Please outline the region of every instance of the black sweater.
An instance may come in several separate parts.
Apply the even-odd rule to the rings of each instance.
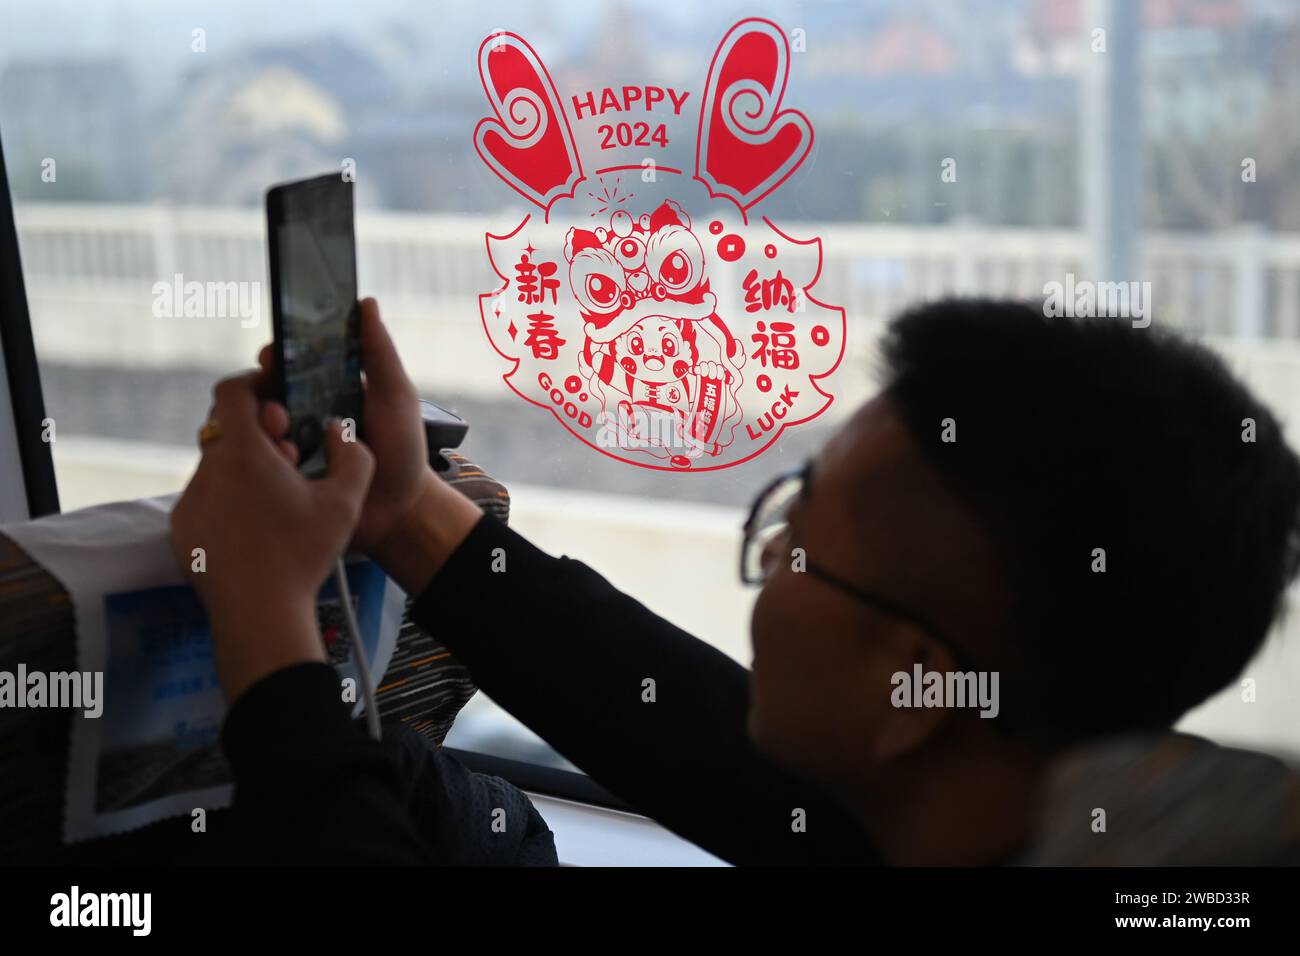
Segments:
[[[724,860],[738,864],[877,863],[879,858],[859,825],[813,786],[783,771],[757,752],[745,733],[750,673],[725,655],[647,610],[579,561],[548,556],[492,517],[483,517],[414,605],[411,615],[451,648],[481,689],[589,775],[636,809]],[[394,761],[349,719],[334,672],[325,664],[306,664],[273,673],[245,693],[229,712],[222,739],[237,776],[235,811],[249,832],[275,832],[278,842],[299,840],[340,861],[435,862],[417,835]],[[656,701],[643,702],[643,680],[655,679]],[[493,571],[497,548],[505,550],[505,572]],[[792,827],[797,809],[804,810],[804,832]]]

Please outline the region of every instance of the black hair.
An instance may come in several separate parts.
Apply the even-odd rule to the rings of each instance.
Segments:
[[[1260,648],[1300,565],[1300,461],[1286,443],[1279,422],[1208,349],[1153,326],[1138,329],[1122,318],[1051,318],[1042,305],[996,300],[946,300],[912,309],[892,322],[882,343],[887,391],[928,460],[981,516],[1006,560],[1014,602],[1001,685],[1007,711],[1026,710],[1058,739],[1165,727],[1235,678]]]

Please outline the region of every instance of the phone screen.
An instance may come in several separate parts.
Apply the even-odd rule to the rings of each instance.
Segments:
[[[301,471],[314,476],[325,471],[324,424],[332,417],[351,421],[359,434],[362,406],[361,370],[356,275],[352,184],[333,174],[271,189],[268,199],[278,390],[290,416],[289,438],[298,447]]]

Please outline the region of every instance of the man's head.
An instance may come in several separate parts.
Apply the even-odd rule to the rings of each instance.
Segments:
[[[1300,564],[1300,462],[1284,442],[1278,423],[1207,350],[1173,337],[1110,319],[1050,319],[1033,306],[991,301],[947,301],[914,310],[894,321],[884,342],[885,389],[850,420],[813,461],[804,494],[791,509],[790,534],[770,548],[770,573],[755,608],[752,735],[776,759],[824,779],[874,772],[929,746],[966,720],[1045,752],[1084,738],[1124,730],[1163,728],[1233,679],[1258,649]],[[975,711],[894,707],[895,675],[917,663],[928,673],[970,669],[999,672],[999,715],[982,721]]]

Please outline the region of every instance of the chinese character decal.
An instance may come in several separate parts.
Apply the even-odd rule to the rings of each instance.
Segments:
[[[785,428],[815,419],[833,400],[819,383],[838,367],[845,347],[845,310],[819,301],[814,291],[823,264],[820,239],[794,239],[754,208],[798,170],[814,143],[807,117],[781,106],[789,71],[789,43],[777,24],[753,18],[735,25],[723,38],[707,71],[702,93],[650,85],[584,90],[562,99],[530,44],[511,32],[494,33],[479,48],[479,70],[493,114],[478,123],[473,140],[481,159],[508,185],[537,208],[507,233],[486,236],[489,259],[502,285],[480,297],[482,321],[492,347],[504,358],[504,380],[521,397],[546,409],[584,443],[624,462],[665,470],[711,470],[745,462],[768,448]],[[696,170],[691,174],[671,161],[692,154]]]

